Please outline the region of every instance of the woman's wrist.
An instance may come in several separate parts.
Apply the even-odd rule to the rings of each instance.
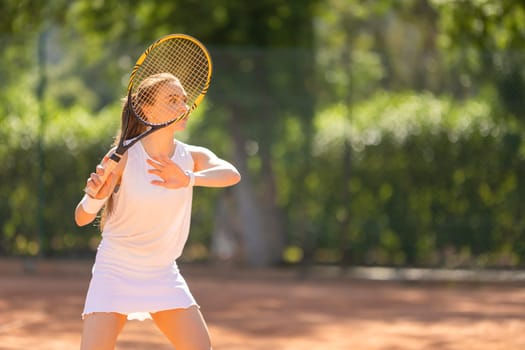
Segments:
[[[104,205],[108,199],[110,197],[108,197],[101,199],[97,199],[92,197],[87,194],[85,194],[80,203],[81,204],[83,209],[86,213],[93,214],[97,214]]]
[[[187,186],[188,187],[193,187],[195,183],[195,173],[193,171],[187,170],[186,169],[185,173],[189,178],[189,182]]]

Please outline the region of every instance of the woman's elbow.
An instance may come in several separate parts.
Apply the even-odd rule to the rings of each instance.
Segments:
[[[89,222],[86,220],[82,220],[81,218],[75,217],[75,222],[77,226],[81,227],[87,225]]]
[[[89,222],[86,220],[76,215],[75,216],[75,222],[77,226],[81,227],[87,225]]]
[[[231,185],[234,185],[240,182],[241,181],[241,177],[240,173],[236,170],[232,172]]]
[[[74,216],[76,225],[80,227],[84,226],[92,222],[94,218],[92,215],[90,215],[83,211],[83,209],[79,207],[77,207],[75,211],[75,215]]]

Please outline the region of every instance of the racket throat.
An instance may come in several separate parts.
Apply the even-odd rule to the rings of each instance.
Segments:
[[[121,160],[122,156],[116,152],[114,152],[109,158],[115,162],[117,163]]]

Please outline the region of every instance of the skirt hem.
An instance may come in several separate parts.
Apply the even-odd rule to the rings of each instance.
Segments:
[[[81,315],[82,320],[84,320],[90,315],[97,313],[115,313],[127,316],[127,320],[136,320],[143,321],[147,319],[152,319],[151,314],[162,311],[178,309],[187,309],[193,306],[197,306],[200,310],[200,306],[196,303],[190,303],[189,305],[185,306],[169,307],[165,307],[157,309],[146,311],[140,311],[124,312],[116,310],[84,311]]]

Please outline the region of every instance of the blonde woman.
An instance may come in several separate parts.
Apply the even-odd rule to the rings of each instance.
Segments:
[[[193,186],[214,187],[224,187],[233,185],[240,181],[240,176],[235,167],[206,148],[185,144],[175,138],[176,133],[185,129],[188,117],[146,136],[129,149],[94,197],[86,194],[77,206],[75,212],[76,223],[81,226],[91,223],[102,208],[101,221],[102,240],[98,248],[83,312],[83,327],[81,350],[96,350],[114,349],[119,334],[127,319],[140,319],[151,318],[173,346],[178,350],[212,349],[207,327],[199,308],[177,266],[176,260],[181,254],[189,233]],[[179,80],[171,74],[163,73],[144,79],[136,94],[146,91],[158,91],[154,104],[141,106],[142,113],[149,119],[159,123],[172,118],[160,112],[159,104],[168,104],[171,111],[178,115],[187,110],[185,91]],[[89,177],[85,186],[95,188],[101,185],[101,178],[104,172],[104,160]],[[130,118],[131,125],[127,129],[126,140],[144,132],[144,125],[135,118]],[[122,111],[124,117],[127,108],[125,103]]]

